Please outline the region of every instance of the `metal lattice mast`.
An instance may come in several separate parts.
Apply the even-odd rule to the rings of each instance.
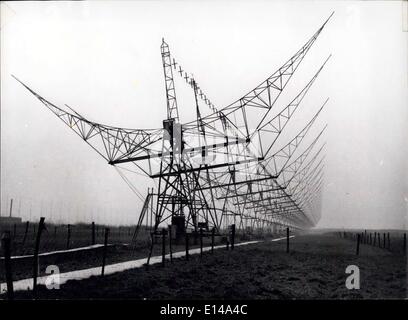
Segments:
[[[175,220],[182,222],[183,233],[188,225],[195,230],[204,222],[218,229],[230,220],[229,215],[242,228],[248,224],[264,229],[274,225],[298,227],[308,227],[314,224],[316,217],[309,214],[313,210],[319,210],[318,202],[314,202],[311,196],[320,192],[321,179],[311,185],[307,183],[311,165],[305,165],[315,142],[302,152],[301,143],[322,109],[324,104],[308,124],[291,140],[277,151],[275,141],[282,140],[281,134],[313,84],[326,62],[320,68],[314,76],[281,112],[275,112],[277,101],[330,18],[330,16],[303,46],[279,68],[255,88],[234,102],[220,109],[216,108],[199,87],[194,79],[190,77],[172,57],[167,43],[162,39],[161,54],[165,81],[167,116],[160,129],[132,129],[115,127],[90,121],[66,105],[61,108],[50,102],[19,81],[50,110],[105,159],[111,166],[127,165],[141,171],[152,179],[158,179],[158,191],[151,198],[156,197],[154,232],[164,221],[174,224]],[[196,108],[196,120],[180,124],[173,69],[193,88]],[[211,110],[199,110],[198,99],[204,102]],[[149,201],[145,201],[144,212]],[[258,146],[260,151],[252,152]]]
[[[173,77],[173,73],[171,57],[168,44],[162,38],[161,52],[163,69],[164,73],[166,92],[167,104],[167,119],[173,119],[177,122],[179,122],[179,114],[177,104],[176,94],[174,81]]]

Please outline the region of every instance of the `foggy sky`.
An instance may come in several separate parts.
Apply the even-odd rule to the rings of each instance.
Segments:
[[[321,124],[327,123],[322,214],[318,227],[403,228],[407,221],[408,197],[407,135],[408,127],[407,32],[402,31],[402,5],[399,1],[272,2],[244,1],[236,2],[132,1],[118,2],[94,2],[32,3],[1,3],[1,215],[8,214],[9,199],[14,198],[14,213],[33,220],[44,215],[48,220],[68,222],[91,221],[119,224],[136,223],[142,204],[121,179],[114,169],[9,75],[13,74],[56,105],[68,104],[92,121],[128,128],[159,128],[167,114],[160,48],[162,36],[169,43],[172,54],[196,79],[213,102],[219,107],[225,106],[249,91],[273,72],[306,42],[333,10],[334,15],[298,70],[277,110],[304,85],[329,54],[334,55],[307,97],[301,120],[308,119],[320,102],[330,96],[330,102],[319,120]],[[134,182],[143,195],[154,183],[148,178],[136,176]],[[189,104],[180,101],[182,117],[190,113]]]

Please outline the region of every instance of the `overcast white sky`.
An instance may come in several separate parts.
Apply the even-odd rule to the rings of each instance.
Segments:
[[[92,2],[2,2],[1,11],[1,214],[6,215],[9,198],[15,198],[15,212],[26,218],[36,219],[42,214],[50,220],[77,221],[95,221],[119,224],[135,223],[142,205],[112,168],[9,75],[14,74],[46,98],[59,105],[68,104],[94,121],[123,127],[140,128],[159,128],[166,114],[164,85],[160,54],[161,37],[165,37],[174,56],[195,78],[217,106],[225,106],[251,89],[279,67],[314,33],[331,12],[336,13],[302,64],[288,89],[288,97],[294,96],[331,52],[333,57],[307,98],[303,120],[310,116],[327,96],[331,100],[320,121],[329,124],[325,137],[327,143],[321,227],[402,228],[406,222],[408,196],[407,137],[408,131],[407,34],[402,27],[402,3],[398,1],[303,1],[299,2],[233,1],[186,1],[120,2],[97,1]],[[149,180],[138,176],[135,182],[142,194],[154,184]],[[181,112],[189,107],[181,102]]]

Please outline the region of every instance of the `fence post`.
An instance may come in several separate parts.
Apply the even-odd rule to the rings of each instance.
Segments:
[[[235,249],[234,248],[235,240],[235,224],[232,224],[231,227],[231,250]]]
[[[14,298],[13,283],[12,277],[11,256],[10,241],[11,243],[9,232],[5,232],[2,236],[2,245],[4,253],[5,268],[5,272],[7,287],[7,296],[9,300],[13,300]]]
[[[389,251],[390,249],[390,234],[388,231],[387,235],[388,249]]]
[[[108,238],[110,230],[109,228],[105,228],[105,235],[104,240],[103,255],[102,266],[102,270],[101,274],[103,278],[105,272],[106,256],[107,254]]]
[[[11,219],[12,216],[12,211],[13,203],[13,199],[11,199],[10,204],[10,210],[9,215]]]
[[[189,260],[189,235],[186,231],[185,236],[185,250],[186,252],[185,251],[186,260]]]
[[[359,255],[360,239],[360,234],[357,234],[357,242],[356,255]]]
[[[212,255],[214,253],[214,249],[215,235],[215,229],[213,226],[212,230],[212,234],[211,238],[212,236],[211,243],[211,251]]]
[[[387,234],[383,233],[383,247],[385,250],[386,246],[386,235]]]
[[[67,250],[68,250],[70,246],[71,230],[71,226],[69,223],[67,226],[67,246],[66,244]]]
[[[162,266],[165,266],[165,251],[166,253],[165,247],[166,249],[165,242],[166,231],[163,227],[162,232]]]
[[[156,236],[155,238],[155,233],[154,231],[150,231],[150,248],[149,253],[146,264],[147,268],[149,265],[150,261],[153,250],[153,249],[155,242]]]
[[[168,226],[169,240],[169,248],[170,260],[171,264],[173,262],[172,257],[172,226],[170,225]]]
[[[93,220],[92,225],[92,245],[95,245],[95,223]]]
[[[286,242],[286,252],[289,253],[289,227],[287,227],[286,230],[286,239],[287,237]]]
[[[203,251],[203,230],[204,229],[200,228],[200,256],[202,259]]]
[[[406,237],[406,233],[404,233],[403,240],[403,250],[404,250],[403,254],[406,254],[407,244]]]
[[[373,246],[377,245],[376,244],[377,232],[376,233],[375,231],[374,236]]]
[[[24,246],[27,236],[29,227],[29,221],[27,221],[26,224],[26,226],[24,235],[23,239],[22,246]]]
[[[37,280],[39,263],[38,256],[41,237],[42,232],[45,227],[44,223],[45,219],[46,218],[42,217],[41,216],[36,237],[34,252],[34,256],[33,275],[33,292],[34,298],[36,298],[37,290]]]

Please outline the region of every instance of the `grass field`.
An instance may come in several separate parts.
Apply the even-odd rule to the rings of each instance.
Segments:
[[[110,230],[106,258],[106,265],[110,264],[128,261],[147,257],[150,250],[150,233],[145,229],[141,229],[135,246],[131,245],[134,227],[115,227],[109,226]],[[57,265],[61,273],[77,270],[102,266],[103,247],[100,247],[95,249],[71,252],[67,252],[39,257],[39,276],[45,275],[46,267],[50,265]],[[40,253],[67,249],[67,225],[47,225],[47,230],[43,232],[40,245]],[[32,224],[24,244],[23,240],[26,227],[22,224],[17,226],[15,235],[12,227],[11,230],[11,256],[31,255],[34,251],[35,231]],[[92,240],[91,225],[80,224],[71,226],[71,235],[68,248],[72,249],[92,245]],[[14,281],[33,277],[33,257],[26,257],[28,258],[12,259],[12,276]],[[96,244],[103,244],[104,240],[104,230],[106,226],[97,226],[96,239]],[[6,282],[4,269],[3,250],[0,250],[0,283]],[[182,239],[179,243],[172,242],[172,251],[181,251],[185,250],[185,243]],[[153,255],[159,255],[162,253],[161,242],[161,237],[157,238],[158,243],[153,247]],[[199,247],[199,239],[191,238],[188,245],[192,249]],[[210,237],[203,237],[203,246],[208,246],[212,243]],[[222,238],[216,235],[215,240],[216,245],[221,243]],[[169,247],[168,238],[166,238],[166,252],[169,252]],[[236,241],[241,240],[238,237]]]
[[[69,281],[58,290],[48,290],[43,285],[39,287],[38,297],[45,299],[182,299],[336,299],[375,299],[382,298],[399,299],[407,297],[407,261],[399,245],[400,233],[392,233],[393,250],[375,247],[367,244],[360,244],[360,254],[356,256],[356,240],[340,238],[337,233],[319,234],[299,235],[292,239],[290,253],[286,253],[286,243],[265,241],[259,244],[236,247],[234,251],[222,249],[216,250],[214,254],[205,253],[202,259],[199,255],[192,256],[188,262],[184,258],[174,259],[173,264],[167,263],[165,267],[158,264],[122,272],[103,277],[93,277],[79,281]],[[357,265],[360,270],[360,290],[350,290],[346,288],[345,281],[348,276],[345,272],[347,265]],[[16,299],[29,299],[33,296],[29,291],[16,292]]]
[[[73,248],[92,245],[92,224],[80,224],[70,225],[71,233],[68,244],[68,225],[54,224],[49,224],[46,220],[46,228],[42,233],[40,245],[40,252],[44,252],[58,250],[64,250],[68,248]],[[33,254],[35,240],[38,229],[38,223],[30,223],[28,229],[25,241],[24,238],[26,227],[24,223],[8,226],[0,225],[0,236],[4,231],[9,231],[11,236],[12,255],[16,256],[21,255]],[[135,226],[114,226],[96,225],[95,230],[95,242],[102,244],[104,241],[104,234],[106,226],[110,229],[109,236],[109,243],[123,244],[131,242]],[[141,238],[146,238],[146,234],[142,231]],[[1,257],[4,252],[0,252]]]

